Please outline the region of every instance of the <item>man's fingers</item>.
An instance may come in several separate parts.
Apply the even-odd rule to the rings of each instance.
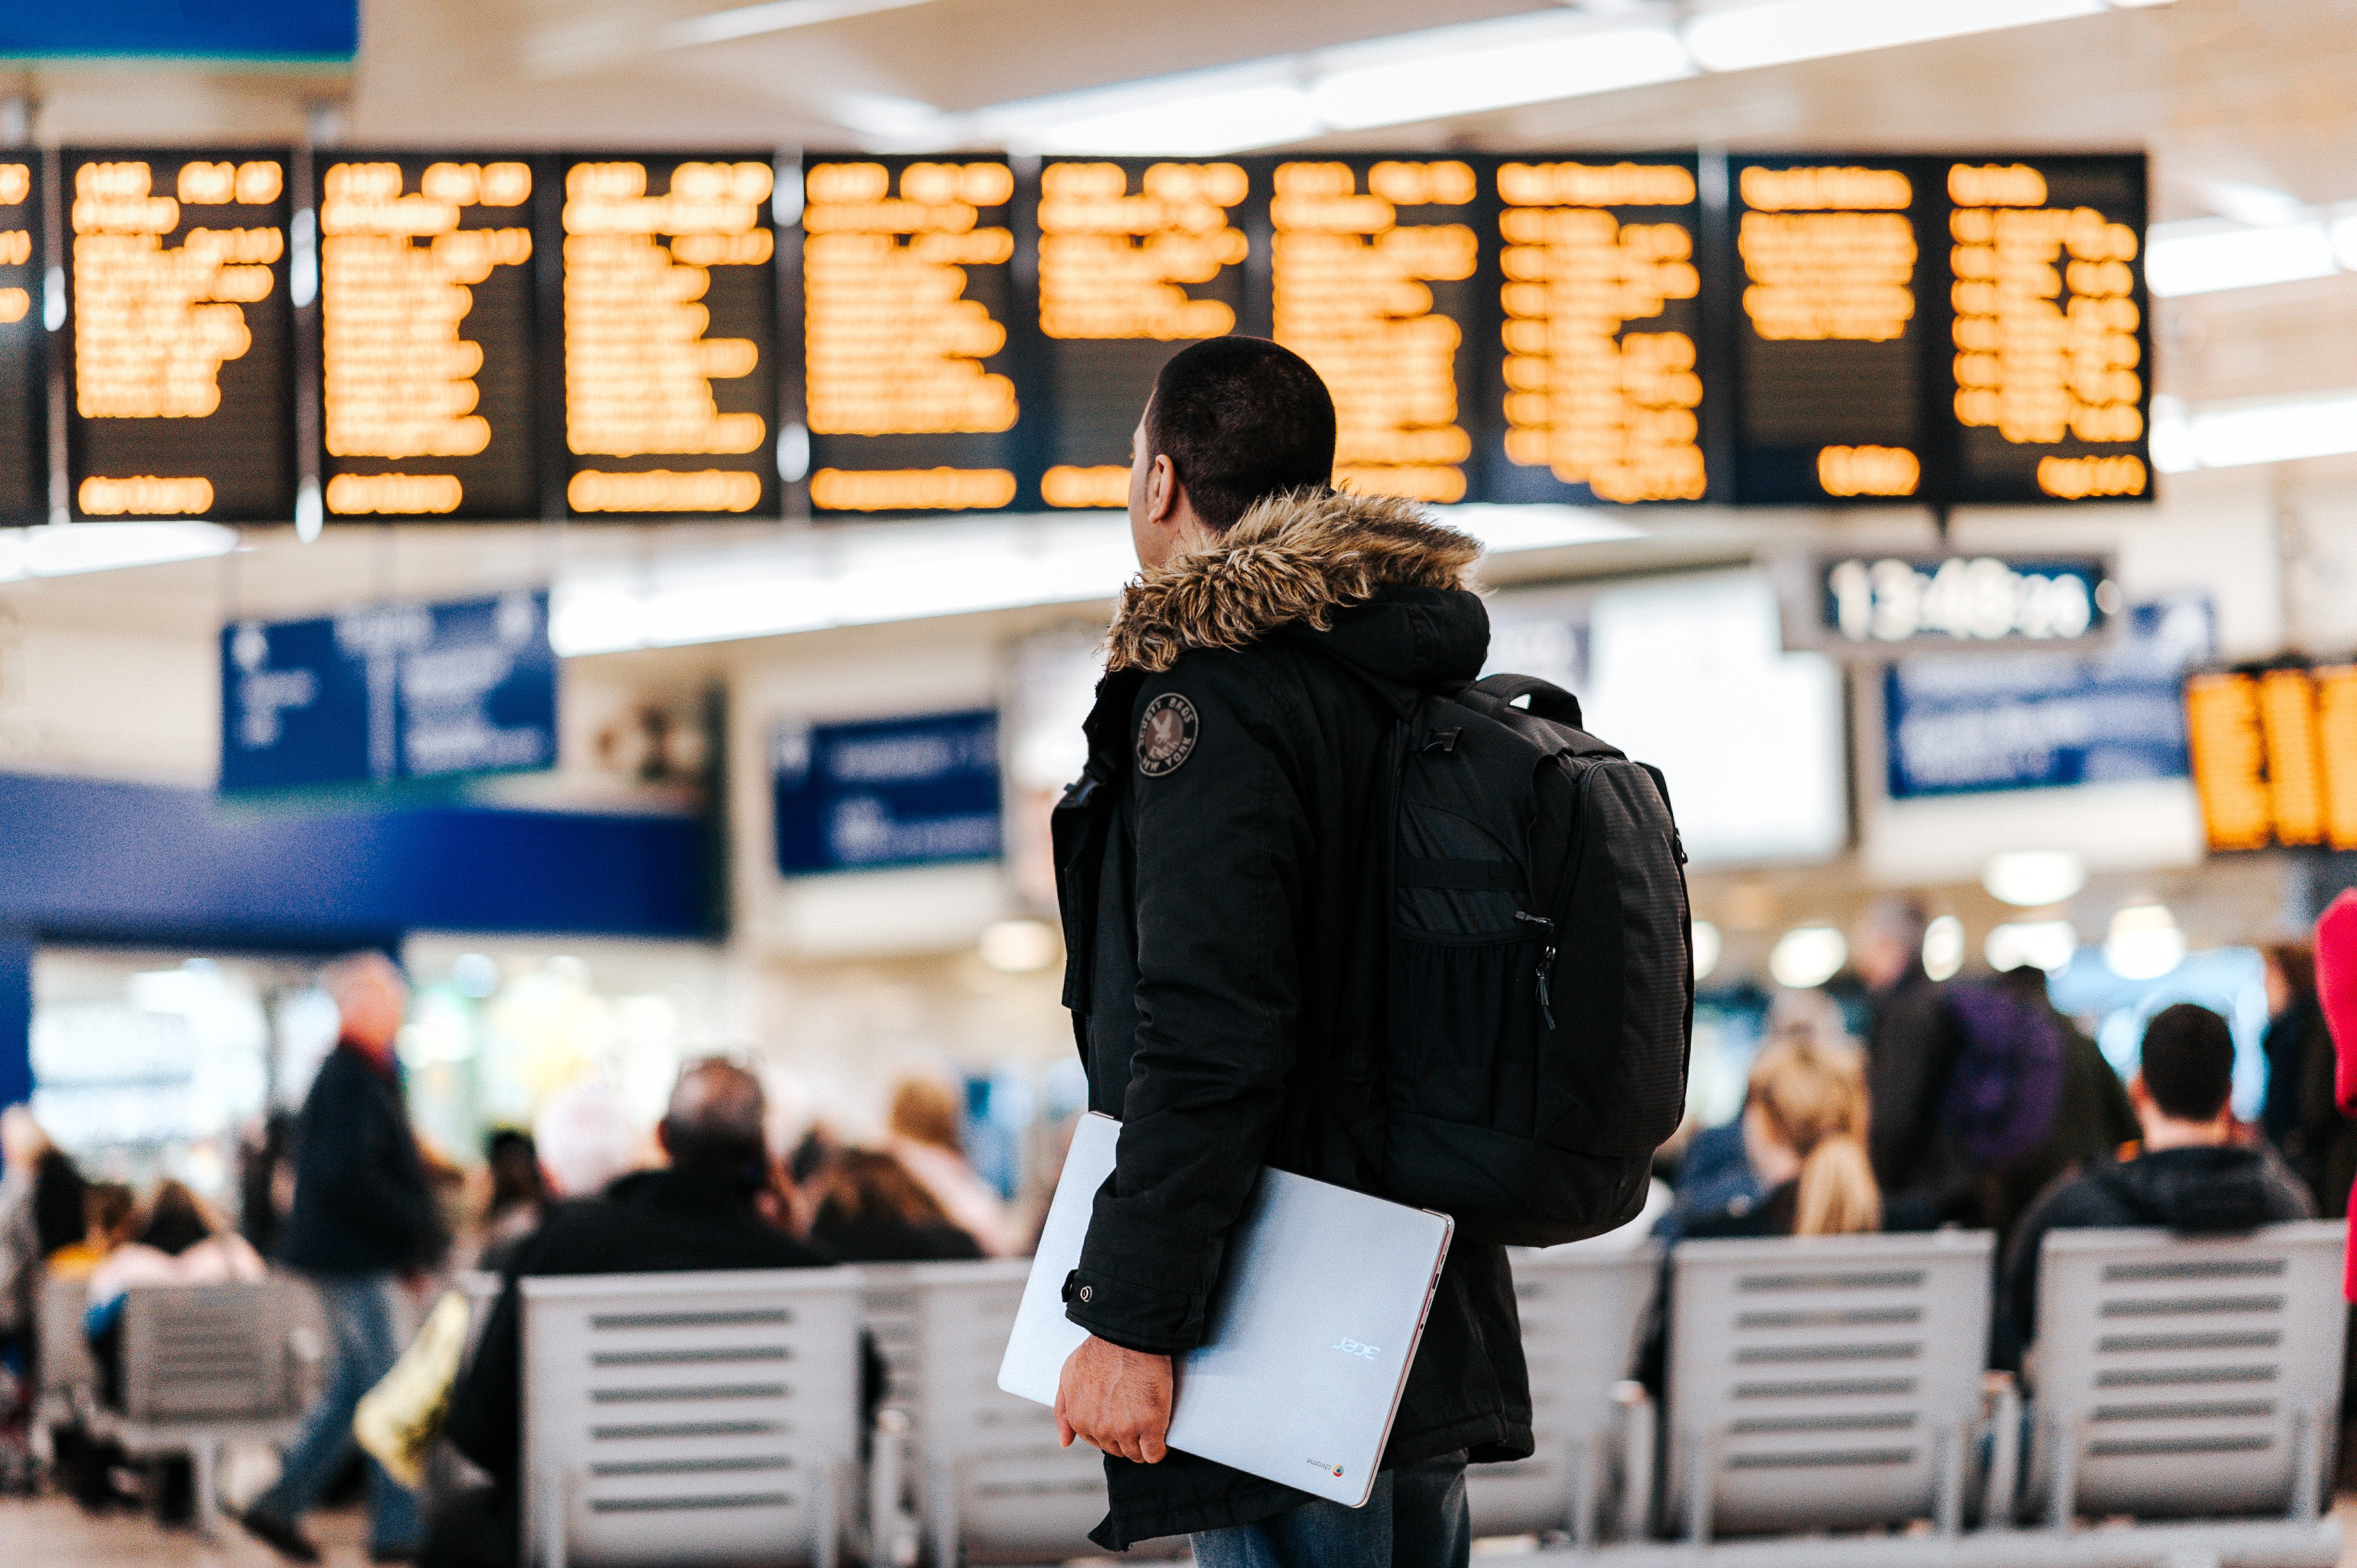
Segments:
[[[1140,1446],[1144,1463],[1157,1464],[1167,1455],[1168,1450],[1160,1433],[1150,1431],[1144,1435]]]
[[[1071,1446],[1077,1434],[1075,1429],[1066,1418],[1060,1406],[1056,1413],[1056,1419],[1060,1446],[1067,1447]]]

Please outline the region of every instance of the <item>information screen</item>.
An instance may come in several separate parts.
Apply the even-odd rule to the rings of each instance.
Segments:
[[[1756,504],[1817,505],[1937,494],[1924,468],[1941,462],[1943,444],[1924,439],[1938,419],[1926,398],[1944,399],[1946,304],[1940,286],[1925,287],[1945,244],[1940,166],[1931,160],[1889,158],[1866,161],[1777,158],[1730,160],[1728,206],[1738,294],[1734,307],[1738,500]]]
[[[1266,173],[1271,336],[1315,366],[1334,396],[1338,426],[1336,483],[1361,491],[1450,503],[1468,498],[1472,423],[1481,402],[1469,321],[1482,317],[1481,186],[1475,166],[1465,160],[1349,159],[1259,162],[1253,166]]]
[[[533,518],[542,510],[536,411],[539,374],[533,198],[549,170],[545,160],[456,158],[436,155],[356,154],[318,165],[319,295],[322,438],[320,470],[326,512],[336,518]]]
[[[1139,160],[1049,161],[1039,171],[1037,207],[1037,319],[1041,340],[1041,386],[1032,403],[1049,426],[1040,498],[1050,508],[1124,506],[1126,501],[1132,435],[1163,362],[1189,344],[1241,329],[1267,332],[1266,321],[1246,322],[1254,181],[1242,164]]]
[[[2357,664],[2337,663],[2202,673],[2186,681],[2184,694],[2193,772],[2212,850],[2259,850],[2276,844],[2357,849]]]
[[[1958,503],[2003,504],[2147,496],[2151,489],[2148,445],[2150,337],[2141,252],[2146,216],[2146,168],[2143,157],[2113,156],[1948,163],[1944,181],[1951,243],[1947,246],[1954,348],[1950,376],[1956,442],[1950,491]]]
[[[48,400],[42,300],[46,254],[42,217],[44,165],[38,155],[26,151],[0,152],[0,521],[25,522],[46,521],[48,506]]]
[[[281,521],[291,519],[296,483],[292,312],[288,290],[289,155],[280,150],[67,151],[62,176],[69,229],[68,474],[76,518],[196,517],[222,521]]]
[[[1701,210],[1693,156],[1623,158],[1574,156],[1498,161],[1490,166],[1498,252],[1493,296],[1502,313],[1486,333],[1502,349],[1484,399],[1496,416],[1484,499],[1498,500],[1700,500],[1711,489],[1700,422],[1707,415],[1698,246]]]
[[[778,324],[772,163],[767,154],[731,156],[562,158],[563,427],[567,463],[565,502],[574,516],[777,513]]]
[[[1015,178],[1006,160],[888,159],[813,163],[806,171],[802,262],[805,400],[811,445],[810,504],[819,514],[990,510],[1007,507],[1017,495],[1020,446],[1016,431],[1022,409],[1008,335],[1018,308],[1013,274]]]

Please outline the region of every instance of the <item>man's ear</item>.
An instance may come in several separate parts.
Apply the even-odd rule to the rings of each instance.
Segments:
[[[667,1158],[671,1156],[673,1152],[673,1139],[670,1132],[668,1117],[659,1121],[655,1128],[656,1142]]]
[[[2153,1102],[2149,1091],[2140,1072],[2131,1076],[2126,1087],[2132,1105],[2139,1114],[2148,1112]]]
[[[1176,518],[1185,504],[1184,488],[1168,454],[1157,454],[1152,460],[1147,480],[1147,519],[1150,523],[1167,525]]]

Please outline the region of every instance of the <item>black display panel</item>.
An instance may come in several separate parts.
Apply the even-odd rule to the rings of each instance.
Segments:
[[[46,263],[43,186],[47,169],[40,155],[29,149],[0,149],[0,521],[45,522],[48,510],[48,397],[43,301]]]
[[[328,519],[532,519],[542,514],[538,277],[546,259],[533,220],[555,171],[553,159],[358,151],[317,157],[321,448],[318,460],[325,510]]]
[[[1843,155],[1728,159],[1726,235],[1720,253],[1733,258],[1729,321],[1733,340],[1736,498],[1742,505],[1813,505],[1919,501],[1945,493],[1948,334],[1944,261],[1947,233],[1943,160]]]
[[[1241,162],[1134,159],[1053,159],[1041,165],[1036,187],[1025,181],[1017,198],[1035,216],[1037,373],[1024,392],[1026,424],[1044,424],[1039,498],[1048,508],[1125,506],[1132,435],[1164,361],[1190,344],[1242,328],[1267,332],[1265,283],[1259,320],[1250,320],[1248,267],[1256,248],[1250,230],[1263,214],[1251,198],[1266,193]],[[1265,280],[1265,231],[1257,240],[1257,275]]]
[[[276,149],[179,149],[166,153],[116,149],[61,154],[68,232],[67,446],[70,504],[75,518],[196,517],[219,521],[283,522],[292,518],[296,483],[293,312],[288,294],[289,153]]]
[[[1721,416],[1724,397],[1708,355],[1704,308],[1702,193],[1695,155],[1569,154],[1483,160],[1488,232],[1496,243],[1494,265],[1475,302],[1493,308],[1469,324],[1484,354],[1482,484],[1478,499],[1498,501],[1689,501],[1717,498],[1724,482],[1706,459],[1709,424]]]
[[[1034,432],[1017,425],[1028,413],[1017,392],[1016,338],[1033,302],[1017,298],[1015,178],[1007,160],[947,156],[816,161],[806,168],[802,220],[803,399],[810,435],[810,502],[817,515],[996,510],[1015,503],[1020,489],[1037,489]]]
[[[1266,333],[1316,367],[1335,398],[1338,428],[1336,483],[1359,491],[1450,503],[1471,495],[1472,426],[1481,400],[1474,337],[1466,325],[1484,313],[1481,180],[1467,159],[1349,157],[1250,161],[1257,226],[1267,235]]]
[[[778,306],[773,208],[774,166],[767,153],[569,156],[555,161],[561,186],[561,300],[554,330],[561,337],[563,477],[565,510],[576,517],[778,515]]]
[[[1943,161],[1949,231],[1944,269],[1953,281],[1951,375],[1955,443],[1951,497],[1963,504],[2029,504],[2063,500],[2148,499],[2152,488],[2148,439],[2151,341],[2141,249],[2147,219],[2147,165],[2141,154]]]

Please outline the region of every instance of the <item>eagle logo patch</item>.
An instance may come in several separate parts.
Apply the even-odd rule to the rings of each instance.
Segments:
[[[1189,758],[1197,744],[1200,727],[1198,713],[1187,697],[1174,693],[1158,695],[1148,703],[1142,718],[1136,746],[1137,766],[1142,776],[1156,779],[1172,773]]]

